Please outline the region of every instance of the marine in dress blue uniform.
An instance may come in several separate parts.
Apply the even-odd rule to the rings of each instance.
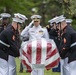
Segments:
[[[0,33],[5,29],[10,22],[10,17],[12,16],[8,13],[1,13],[0,16],[1,16],[0,21],[1,19],[0,31]]]
[[[74,67],[76,62],[76,57],[75,59],[76,55],[75,57],[76,53],[75,50],[76,46],[75,41],[76,43],[75,37],[76,39],[76,31],[69,25],[67,25],[66,20],[64,16],[59,16],[59,19],[58,17],[56,21],[57,25],[57,26],[60,31],[59,31],[62,38],[60,46],[60,50],[61,62],[61,75],[75,75],[76,68]],[[61,34],[61,32],[62,32],[62,33]],[[72,52],[71,53],[71,51],[72,51]]]
[[[49,22],[51,27],[49,32],[49,36],[51,40],[52,38],[55,42],[57,46],[57,47],[59,51],[59,47],[60,41],[58,37],[58,30],[56,26],[55,19],[58,18],[57,16],[52,19],[47,22]],[[52,69],[53,72],[60,72],[60,61],[58,67]]]
[[[13,18],[12,24],[4,30],[1,32],[0,37],[0,75],[9,75],[9,67],[8,63],[9,55],[13,56],[14,57],[19,57],[20,53],[19,55],[19,50],[20,46],[19,45],[19,41],[18,36],[19,38],[18,33],[20,29],[20,27],[23,22],[24,21],[19,18]],[[14,73],[14,75],[15,75],[15,74]]]
[[[9,75],[16,75],[16,66],[15,57],[10,55],[9,56],[8,62],[9,68]],[[15,13],[14,16],[14,17],[22,20],[21,24],[22,23],[25,22],[26,18],[27,19],[25,15],[19,13]],[[13,18],[13,20],[14,20],[14,19]],[[18,33],[19,33],[19,32],[18,31]],[[19,36],[18,37],[19,39]]]

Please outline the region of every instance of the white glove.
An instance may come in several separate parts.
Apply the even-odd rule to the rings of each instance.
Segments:
[[[34,22],[33,19],[27,27],[28,28],[30,28]]]
[[[27,32],[32,25],[34,21],[33,21],[26,27],[25,28],[21,33],[21,36],[23,36],[27,34]]]

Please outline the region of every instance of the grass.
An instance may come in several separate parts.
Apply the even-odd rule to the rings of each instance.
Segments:
[[[23,73],[19,73],[20,64],[20,60],[17,58],[16,57],[16,61],[17,71],[17,75],[32,75],[29,73],[27,73],[25,69],[24,69]],[[44,74],[45,75],[60,75],[60,73],[54,72],[50,71],[52,70],[46,71],[45,69]]]

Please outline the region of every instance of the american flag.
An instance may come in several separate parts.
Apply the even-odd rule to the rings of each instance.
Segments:
[[[27,42],[29,43],[26,43],[22,51],[22,62],[24,65],[25,67],[26,65],[27,70],[31,72],[33,68],[34,69],[44,68],[48,70],[57,66],[60,60],[59,52],[58,51],[56,45],[53,40],[48,40],[48,41],[44,39],[36,39],[38,40],[34,40]]]

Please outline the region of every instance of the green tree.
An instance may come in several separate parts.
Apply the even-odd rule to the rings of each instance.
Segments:
[[[31,1],[27,0],[0,0],[0,12],[7,12],[12,14],[18,12],[22,13],[23,14],[27,15],[31,14],[31,9],[34,5],[34,3],[30,0]]]
[[[75,10],[76,6],[75,4],[76,0],[0,0],[0,13],[5,12],[7,12],[13,15],[13,14],[18,12],[23,14],[27,16],[29,19],[31,15],[36,14],[40,14],[42,17],[42,24],[45,25],[49,23],[47,21],[55,16],[57,16],[63,14],[68,18],[72,18],[72,16],[76,16],[76,8]],[[31,19],[27,20],[30,21],[30,20]]]

